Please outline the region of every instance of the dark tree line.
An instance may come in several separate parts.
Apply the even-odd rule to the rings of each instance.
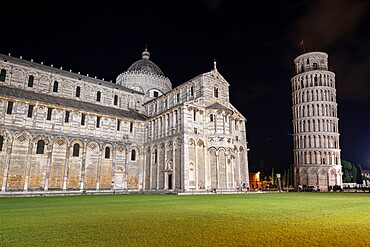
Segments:
[[[346,160],[343,160],[341,161],[342,165],[342,172],[343,174],[342,179],[343,183],[355,183],[361,185],[363,184],[362,169],[360,164],[355,164],[350,162]]]

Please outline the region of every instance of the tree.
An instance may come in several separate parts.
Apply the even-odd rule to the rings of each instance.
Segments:
[[[274,188],[276,184],[275,176],[276,177],[274,169],[274,167],[272,167],[271,172],[271,184]]]
[[[342,176],[343,183],[352,183],[353,177],[354,176],[353,171],[353,166],[349,161],[343,160],[341,162],[342,165],[343,177]]]
[[[294,186],[294,171],[293,164],[291,164],[290,167],[290,183],[289,184],[293,186]]]
[[[282,183],[282,186],[285,187],[287,186],[286,182],[287,174],[287,170],[284,170],[282,181],[283,185]]]
[[[351,183],[356,183],[357,177],[357,168],[353,165],[351,169],[350,175],[351,177]]]
[[[363,185],[362,170],[360,164],[357,164],[356,167],[356,174],[357,172],[356,178],[356,182],[357,184],[362,186]]]

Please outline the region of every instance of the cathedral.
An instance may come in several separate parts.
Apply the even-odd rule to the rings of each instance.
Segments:
[[[246,118],[230,103],[229,92],[229,84],[218,71],[215,62],[211,71],[201,74],[174,88],[170,80],[155,63],[150,60],[150,53],[145,49],[140,60],[136,61],[125,71],[118,75],[114,83],[35,62],[0,54],[0,194],[65,193],[105,192],[110,193],[178,193],[219,191],[232,192],[249,187],[248,154],[246,135]]]

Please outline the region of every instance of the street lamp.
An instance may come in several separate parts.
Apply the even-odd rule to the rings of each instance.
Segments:
[[[280,177],[281,179],[281,174],[277,173],[276,175],[278,180],[278,191],[281,192],[281,182]]]

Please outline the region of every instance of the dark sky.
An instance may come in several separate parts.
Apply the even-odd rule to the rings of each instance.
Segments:
[[[293,59],[304,51],[297,45],[303,36],[306,51],[321,51],[329,53],[329,66],[336,74],[338,109],[342,158],[369,168],[370,163],[370,28],[369,1],[332,0],[288,1],[239,0],[137,1],[52,1],[48,4],[29,1],[23,4],[13,0],[7,9],[2,9],[0,45],[0,53],[19,57],[66,69],[113,81],[134,62],[139,59],[146,44],[153,60],[171,81],[174,87],[201,73],[211,71],[215,57],[218,70],[230,84],[231,103],[248,119],[247,129],[250,169],[269,171],[272,166],[281,171],[292,163],[291,87],[290,80],[293,74]]]

